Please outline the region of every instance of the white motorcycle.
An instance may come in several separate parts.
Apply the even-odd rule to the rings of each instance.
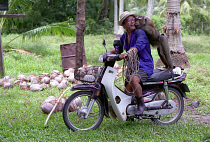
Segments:
[[[150,119],[156,123],[162,125],[173,124],[177,122],[182,115],[184,108],[184,103],[183,98],[188,98],[185,92],[191,92],[186,84],[182,83],[186,78],[186,74],[183,69],[176,69],[177,73],[173,74],[165,70],[155,69],[153,74],[149,77],[147,81],[142,83],[143,95],[146,109],[141,116],[134,116],[137,108],[135,94],[127,94],[123,91],[118,88],[114,83],[117,71],[114,67],[118,54],[111,54],[108,52],[99,55],[99,62],[103,62],[105,64],[101,67],[91,67],[84,69],[79,69],[75,70],[75,79],[85,82],[84,84],[80,84],[76,85],[71,88],[72,91],[77,90],[81,90],[71,95],[67,100],[64,106],[63,113],[63,118],[66,125],[69,129],[74,131],[79,130],[84,130],[95,129],[99,127],[105,115],[106,117],[116,119],[121,122],[128,121],[132,121],[135,119]],[[119,45],[119,40],[117,43],[116,40],[114,46]],[[104,48],[105,46],[105,39],[104,41]]]

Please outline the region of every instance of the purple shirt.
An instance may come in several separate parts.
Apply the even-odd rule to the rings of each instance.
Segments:
[[[120,40],[122,44],[122,46],[115,47],[120,51],[121,54],[124,51],[122,50],[126,50],[126,52],[132,47],[136,47],[138,50],[138,54],[140,65],[139,64],[139,69],[141,69],[145,71],[149,76],[153,73],[154,67],[153,59],[151,53],[150,45],[149,40],[145,32],[141,29],[136,29],[138,30],[133,31],[130,39],[130,43],[128,45],[127,35],[126,31],[120,38]]]

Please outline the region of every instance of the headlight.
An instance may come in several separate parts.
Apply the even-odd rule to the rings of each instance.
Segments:
[[[103,62],[103,54],[104,53],[100,54],[98,60],[99,62]]]

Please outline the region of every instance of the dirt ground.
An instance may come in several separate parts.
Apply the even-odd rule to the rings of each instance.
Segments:
[[[201,114],[200,114],[198,110],[200,106],[196,107],[191,104],[193,102],[189,101],[186,101],[185,99],[184,113],[187,119],[193,121],[197,121],[201,123],[208,124],[210,124],[210,114],[205,115]]]

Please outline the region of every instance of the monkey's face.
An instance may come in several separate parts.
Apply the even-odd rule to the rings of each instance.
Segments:
[[[138,15],[135,19],[135,25],[137,29],[143,27],[145,24],[144,16],[142,16]]]

